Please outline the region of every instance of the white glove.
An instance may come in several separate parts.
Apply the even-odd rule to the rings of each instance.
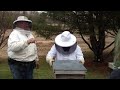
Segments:
[[[83,58],[82,60],[81,58],[80,63],[84,64],[85,62]]]
[[[54,61],[54,59],[50,57],[47,57],[46,60],[47,64],[48,62],[50,66],[52,66]]]

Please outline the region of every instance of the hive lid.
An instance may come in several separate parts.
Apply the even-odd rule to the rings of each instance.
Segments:
[[[73,70],[80,71],[86,71],[87,70],[84,66],[83,64],[76,60],[56,60],[53,64],[53,70],[65,70],[63,71],[68,70],[73,71],[71,70],[75,71]]]

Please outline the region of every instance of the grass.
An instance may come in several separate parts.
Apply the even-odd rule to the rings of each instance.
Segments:
[[[91,68],[87,69],[86,79],[108,79],[109,74],[110,74],[109,70],[105,69],[102,70],[102,69],[95,67],[97,68]],[[103,71],[100,71],[101,70]]]
[[[52,75],[54,75],[52,69],[48,64],[47,62],[46,64],[45,57],[41,57],[40,60],[40,65],[39,69],[35,69],[34,74],[34,79],[53,79],[54,76]]]
[[[105,58],[104,61],[105,62],[100,63],[102,62],[93,62],[93,54],[91,52],[87,52],[83,54],[85,55],[85,61],[86,59],[85,64],[86,69],[87,67],[86,79],[108,79],[111,72],[110,67],[109,69],[108,64],[109,60],[113,59],[109,56],[109,58]],[[103,54],[106,55],[106,52]]]
[[[44,57],[40,58],[40,65],[39,69],[35,69],[34,72],[33,76],[34,74],[34,79],[53,79],[53,75],[54,75],[52,71],[52,68],[44,61],[46,60],[42,58]],[[9,66],[6,59],[0,59],[1,63],[0,61],[0,79],[13,79],[11,72],[9,68]]]
[[[10,71],[9,67],[7,63],[0,63],[0,79],[12,79],[12,75]]]
[[[84,78],[89,79],[107,79],[109,75],[110,74],[109,69],[107,65],[107,63],[96,63],[91,61],[93,60],[88,60],[88,61],[86,60],[85,66],[87,69],[86,77]],[[46,57],[40,57],[40,65],[39,69],[35,69],[34,72],[34,79],[54,79],[52,68],[47,64],[49,63],[46,63],[45,58]],[[0,79],[12,79],[12,75],[10,70],[6,59],[0,59]],[[90,55],[86,54],[88,55],[88,56]],[[86,57],[88,58],[87,56]]]

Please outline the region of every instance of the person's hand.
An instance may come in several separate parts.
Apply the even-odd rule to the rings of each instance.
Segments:
[[[33,43],[35,43],[37,41],[33,38],[31,38],[27,40],[27,42],[28,44]]]
[[[39,65],[39,61],[35,61],[36,66],[34,67],[37,69],[39,69],[40,63]]]
[[[51,57],[47,57],[46,60],[47,64],[48,62],[50,66],[52,66],[54,61],[55,60]]]
[[[84,64],[84,60],[80,60],[80,63]]]
[[[49,61],[49,65],[52,67],[54,60],[55,59],[50,59]]]

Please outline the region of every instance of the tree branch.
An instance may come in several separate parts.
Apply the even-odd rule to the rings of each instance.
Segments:
[[[114,47],[106,56],[105,59],[109,57],[109,55],[114,51]]]
[[[79,32],[79,33],[84,41],[92,51],[93,51],[92,47],[90,45],[85,39],[80,31]]]
[[[83,40],[88,46],[92,51],[93,51],[92,47],[90,45],[85,39],[82,34],[80,30],[79,23],[78,19],[76,25],[78,25],[79,33],[81,36]],[[73,14],[77,17],[75,18],[79,18],[79,15],[78,17],[77,12],[73,12]]]
[[[118,31],[114,29],[113,28],[113,32],[115,33],[116,36]]]
[[[112,43],[107,46],[102,50],[104,50],[111,46],[115,41],[112,42]]]
[[[7,46],[7,42],[0,48],[1,50],[6,44]]]
[[[5,37],[5,31],[1,36],[0,44],[0,48],[2,46],[3,42],[7,39],[8,39],[9,36]]]
[[[114,34],[106,30],[106,32],[112,35],[112,36],[116,36]]]

